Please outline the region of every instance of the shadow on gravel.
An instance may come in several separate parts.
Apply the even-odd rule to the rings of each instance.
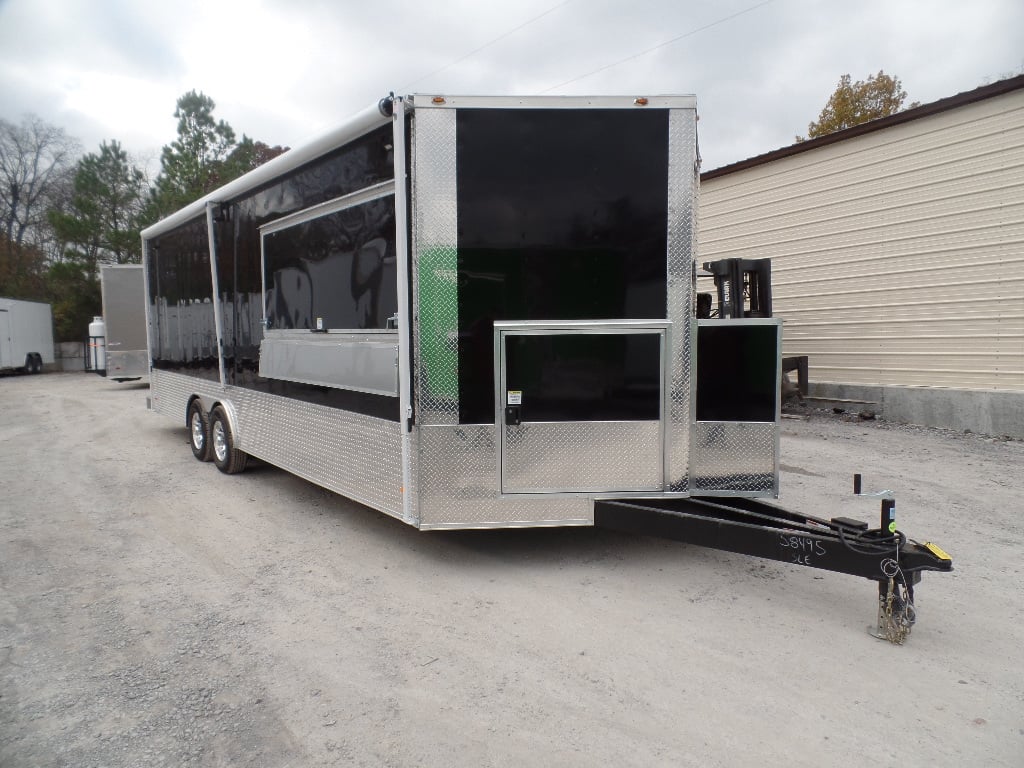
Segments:
[[[258,459],[252,459],[243,474],[237,476],[254,486],[244,495],[257,499],[272,496],[271,489],[289,500],[287,506],[278,508],[277,513],[291,515],[312,525],[325,515],[342,526],[354,540],[371,536],[386,548],[400,547],[407,550],[410,557],[424,558],[423,568],[441,565],[462,570],[487,569],[497,564],[562,567],[596,563],[629,565],[644,570],[693,562],[716,562],[726,558],[749,563],[749,558],[659,538],[624,533],[586,526],[566,526],[422,531],[398,519],[331,491]],[[185,429],[167,422],[159,427],[159,433],[188,450],[189,438]],[[208,471],[212,481],[224,480],[212,464],[197,464],[198,471]]]
[[[422,531],[395,518],[296,477],[284,471],[261,462],[257,471],[261,479],[281,487],[284,483],[294,488],[296,504],[290,510],[293,514],[312,517],[325,512],[356,536],[372,536],[390,547],[403,547],[416,556],[425,559],[424,567],[435,567],[440,564],[464,570],[492,567],[497,562],[505,565],[528,564],[533,568],[542,565],[558,566],[590,564],[594,562],[636,564],[644,569],[675,564],[685,560],[703,561],[736,556],[664,539],[629,534],[586,526],[568,526]],[[307,503],[312,499],[317,501],[316,507]]]

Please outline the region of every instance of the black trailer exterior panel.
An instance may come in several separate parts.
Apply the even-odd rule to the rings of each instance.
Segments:
[[[456,113],[457,247],[460,423],[490,422],[493,413],[493,372],[492,327],[494,320],[569,320],[665,317],[668,184],[668,111],[636,112],[612,109],[542,110],[465,109]]]

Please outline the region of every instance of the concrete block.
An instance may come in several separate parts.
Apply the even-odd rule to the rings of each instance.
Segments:
[[[971,432],[986,435],[1024,439],[1024,391],[986,390],[971,390],[947,388],[840,384],[811,382],[809,389],[815,405],[822,407],[843,407],[852,412],[858,409],[872,410],[888,421]]]
[[[883,411],[884,418],[893,421],[972,432],[986,435],[1024,438],[1024,392],[1012,392],[996,390],[969,390],[915,387],[886,387]]]
[[[72,372],[82,371],[85,369],[84,362],[84,342],[60,342],[55,347],[55,363],[54,368],[59,371]]]

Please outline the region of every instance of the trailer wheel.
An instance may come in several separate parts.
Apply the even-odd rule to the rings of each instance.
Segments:
[[[241,472],[245,469],[248,457],[246,453],[235,448],[233,435],[226,415],[222,407],[218,406],[211,411],[210,420],[210,440],[214,463],[218,469],[226,474],[233,474]]]
[[[43,365],[42,356],[37,352],[34,356],[34,368],[33,373],[38,374],[42,372]]]
[[[191,449],[195,458],[200,461],[208,461],[212,458],[210,443],[210,425],[208,415],[204,412],[201,402],[196,398],[189,406],[187,413],[187,423],[189,431]]]

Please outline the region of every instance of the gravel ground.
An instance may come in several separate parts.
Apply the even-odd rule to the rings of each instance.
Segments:
[[[915,538],[935,540],[955,557],[954,574],[926,574],[917,592],[918,623],[905,646],[892,646],[867,635],[875,611],[875,586],[864,580],[649,538],[588,529],[423,533],[268,466],[230,477],[192,459],[183,425],[145,411],[146,386],[109,382],[84,373],[0,378],[0,766],[608,766],[1024,766],[1024,631],[1022,591],[1024,444],[817,413],[783,423],[781,505],[811,514],[876,519],[878,505],[850,497],[850,475],[862,471],[867,489],[895,489],[901,528]]]

